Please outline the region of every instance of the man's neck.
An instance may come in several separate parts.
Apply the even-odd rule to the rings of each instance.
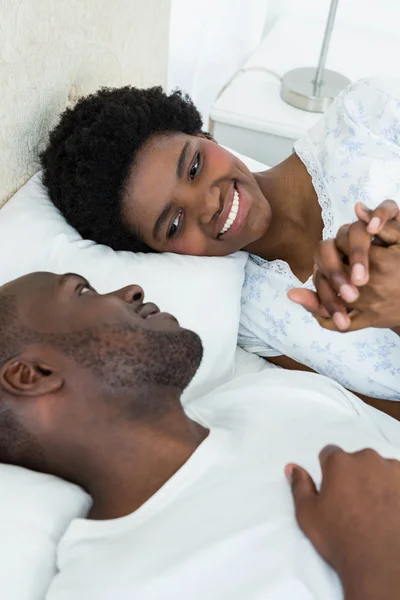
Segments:
[[[104,456],[104,462],[99,467],[99,473],[91,478],[89,492],[93,499],[93,505],[89,515],[90,519],[112,519],[132,513],[148,500],[184,465],[208,434],[207,430],[185,416],[181,423],[173,422],[165,422],[154,427],[144,427],[141,432],[136,430],[119,437],[118,446],[110,448],[111,455],[108,461]]]
[[[94,421],[93,430],[86,425],[85,438],[82,443],[74,442],[63,452],[58,452],[58,463],[70,465],[66,469],[56,468],[53,472],[80,485],[92,496],[93,504],[88,518],[98,520],[118,518],[134,512],[163,486],[185,463],[208,435],[208,430],[187,417],[178,401],[175,409],[169,410],[168,414],[154,418],[149,417],[141,421],[120,417],[101,423]]]

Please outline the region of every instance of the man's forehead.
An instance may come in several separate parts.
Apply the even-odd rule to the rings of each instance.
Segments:
[[[57,280],[57,276],[51,273],[45,272],[37,272],[31,274],[25,275],[17,279],[7,283],[0,287],[0,297],[11,295],[15,300],[15,308],[22,309],[26,309],[34,304],[34,301],[40,299],[41,302],[51,298],[50,292],[54,287],[54,285]],[[40,304],[39,302],[38,309]]]
[[[28,287],[34,288],[41,286],[45,283],[49,284],[54,282],[57,278],[56,274],[49,272],[36,272],[27,274],[20,277],[4,284],[0,288],[0,295],[5,289],[9,294],[10,290],[14,292],[20,289]]]

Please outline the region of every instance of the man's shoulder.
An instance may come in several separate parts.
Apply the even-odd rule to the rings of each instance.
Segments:
[[[235,429],[237,425],[250,424],[253,429],[265,418],[269,420],[289,421],[297,415],[304,414],[314,406],[318,413],[327,415],[344,410],[355,416],[359,413],[358,407],[363,402],[339,384],[323,376],[317,374],[273,368],[240,376],[225,384],[203,397],[191,401],[185,406],[185,410],[190,417],[204,426],[211,427],[215,426]]]

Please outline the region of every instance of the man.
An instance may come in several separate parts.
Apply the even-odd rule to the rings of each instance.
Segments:
[[[300,535],[294,520],[290,492],[283,475],[283,466],[295,457],[318,482],[321,475],[314,456],[329,439],[352,451],[370,445],[386,456],[400,458],[400,424],[363,403],[336,383],[318,375],[272,369],[238,379],[183,409],[179,397],[199,367],[203,351],[197,334],[180,328],[176,320],[152,304],[143,304],[143,291],[135,285],[101,297],[81,276],[38,273],[21,278],[0,288],[0,460],[57,475],[82,486],[92,495],[93,503],[88,520],[73,521],[60,544],[58,559],[59,571],[46,598],[153,600],[175,598],[228,600],[342,598],[342,588],[326,564],[320,560],[306,538]],[[357,600],[358,581],[363,581],[363,600],[369,600],[372,578],[380,579],[380,564],[385,564],[384,575],[390,574],[390,594],[380,598],[395,598],[400,591],[400,577],[396,577],[398,553],[391,551],[391,541],[400,539],[395,519],[391,528],[385,528],[379,553],[370,558],[363,527],[332,526],[329,489],[338,490],[337,477],[331,475],[325,490],[325,478],[337,461],[323,464],[324,480],[320,494],[303,468],[291,465],[286,469],[293,486],[300,524],[322,555],[338,570],[348,600]],[[374,526],[399,504],[400,489],[392,475],[394,461],[379,460],[388,466],[382,487],[387,503],[373,503]],[[350,492],[340,521],[356,516],[359,488],[353,498]],[[351,532],[351,559],[341,550]]]
[[[400,597],[400,568],[397,560],[400,550],[400,461],[386,460],[371,450],[349,454],[334,446],[327,446],[320,455],[323,478],[320,492],[316,490],[314,483],[305,470],[291,464],[285,469],[291,482],[299,525],[318,551],[340,576],[346,600],[391,600]]]

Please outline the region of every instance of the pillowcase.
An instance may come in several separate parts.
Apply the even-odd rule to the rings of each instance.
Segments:
[[[10,465],[0,465],[0,597],[9,600],[43,600],[48,587],[56,572],[56,549],[60,539],[73,518],[86,516],[91,504],[89,496],[78,487],[57,478]]]

